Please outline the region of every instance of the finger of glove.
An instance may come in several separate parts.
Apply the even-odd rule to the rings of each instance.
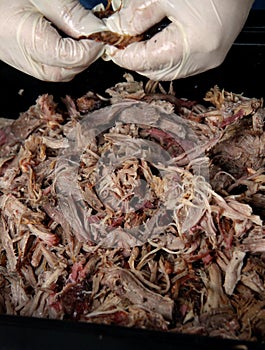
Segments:
[[[68,35],[74,38],[78,38],[87,36],[94,33],[107,30],[105,24],[90,11],[85,9],[77,0],[52,0],[54,1],[46,0],[29,0],[38,10],[41,13],[49,20],[58,28]]]
[[[72,80],[75,76],[89,67],[97,58],[101,56],[101,53],[93,56],[90,55],[89,59],[83,60],[82,61],[69,64],[68,60],[60,59],[54,62],[54,66],[52,63],[47,64],[39,62],[35,60],[33,65],[31,62],[29,74],[34,76],[39,79],[46,81],[59,82],[66,82]],[[87,40],[82,40],[78,45],[79,47],[75,49],[81,52],[83,52],[85,56],[91,48]]]
[[[222,63],[228,50],[220,50],[218,47],[214,48],[203,45],[197,45],[197,43],[190,42],[189,38],[183,35],[181,28],[177,28],[175,24],[171,24],[161,32],[157,34],[149,40],[144,42],[133,43],[122,50],[120,50],[113,46],[107,46],[105,52],[107,59],[110,59],[118,65],[126,69],[134,71],[155,81],[170,81],[194,75],[215,67]]]
[[[174,24],[170,24],[169,26],[149,40],[142,42],[134,43],[121,50],[120,50],[112,46],[106,46],[106,55],[112,59],[116,64],[122,67],[139,73],[153,80],[172,80],[175,76],[175,72],[182,63],[184,49],[183,38],[181,33]]]
[[[22,70],[23,72],[28,74],[40,80],[50,82],[68,82],[72,80],[75,76],[84,70],[85,69],[80,67],[78,68],[68,68],[56,67],[43,64],[36,63],[35,67],[34,65],[34,71],[33,69],[29,67],[29,70],[25,69]]]
[[[215,67],[222,63],[226,55],[241,27],[247,14],[252,1],[253,0],[249,0],[240,13],[237,18],[238,7],[229,3],[224,4],[224,0],[216,1],[211,1],[203,12],[201,12],[200,4],[196,1],[185,1],[177,3],[172,0],[167,0],[161,5],[173,22],[170,26],[158,34],[148,41],[143,43],[136,43],[129,45],[125,50],[118,50],[112,47],[107,47],[107,53],[112,60],[119,65],[125,68],[133,70],[154,80],[171,80],[196,74]],[[172,2],[172,12],[164,7]],[[175,10],[179,8],[179,13]]]
[[[77,41],[70,38],[62,38],[51,24],[41,16],[34,14],[30,14],[23,24],[20,25],[20,29],[17,34],[17,38],[21,52],[22,57],[26,58],[29,69],[28,73],[43,80],[58,81],[65,81],[70,80],[73,76],[86,68],[99,57],[103,54],[104,45],[90,40],[81,40]],[[14,59],[20,59],[18,57]],[[51,67],[49,70],[47,67]]]
[[[151,0],[147,1],[137,0],[129,1],[122,3],[123,7],[112,15],[106,19],[104,21],[110,31],[122,34],[136,35],[144,32],[155,24],[161,21],[165,16],[165,12],[161,7],[158,0]]]

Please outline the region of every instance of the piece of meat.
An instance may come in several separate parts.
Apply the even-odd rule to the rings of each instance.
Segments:
[[[131,272],[123,269],[117,268],[109,268],[105,273],[102,283],[107,286],[116,294],[123,299],[127,299],[130,303],[151,311],[156,312],[162,315],[165,319],[170,320],[172,319],[173,305],[173,301],[169,298],[160,296],[152,292],[144,287]]]

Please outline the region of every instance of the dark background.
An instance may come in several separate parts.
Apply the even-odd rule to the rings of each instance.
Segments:
[[[256,9],[265,9],[265,0],[256,0],[254,3],[253,8]]]

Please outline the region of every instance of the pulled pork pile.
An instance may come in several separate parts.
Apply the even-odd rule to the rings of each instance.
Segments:
[[[127,75],[127,80],[107,90],[110,100],[91,92],[76,100],[66,96],[63,106],[56,104],[51,95],[40,95],[36,103],[14,121],[6,119],[0,121],[0,313],[5,314],[82,321],[246,340],[265,340],[265,132],[264,127],[265,111],[261,100],[223,91],[216,86],[207,93],[203,104],[177,98],[172,90],[166,93],[161,86],[149,82],[146,86]]]

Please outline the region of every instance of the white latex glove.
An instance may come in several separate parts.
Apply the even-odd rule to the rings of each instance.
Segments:
[[[221,64],[247,19],[253,0],[127,0],[123,0],[123,8],[104,21],[109,29],[120,34],[136,35],[144,32],[155,24],[160,22],[164,17],[168,17],[172,23],[162,31],[147,41],[143,42],[130,44],[127,48],[120,50],[112,46],[106,48],[107,56],[120,66],[137,72],[153,80],[172,80],[200,73]]]
[[[84,70],[102,54],[104,50],[104,45],[90,40],[74,40],[82,37],[97,32],[106,30],[104,23],[93,15],[91,11],[86,10],[81,6],[77,0],[17,0],[13,1],[7,0],[0,0],[0,59],[13,67],[39,79],[47,81],[69,81],[78,73]],[[63,38],[55,28],[58,28],[67,35],[71,36],[72,38],[67,37]]]

